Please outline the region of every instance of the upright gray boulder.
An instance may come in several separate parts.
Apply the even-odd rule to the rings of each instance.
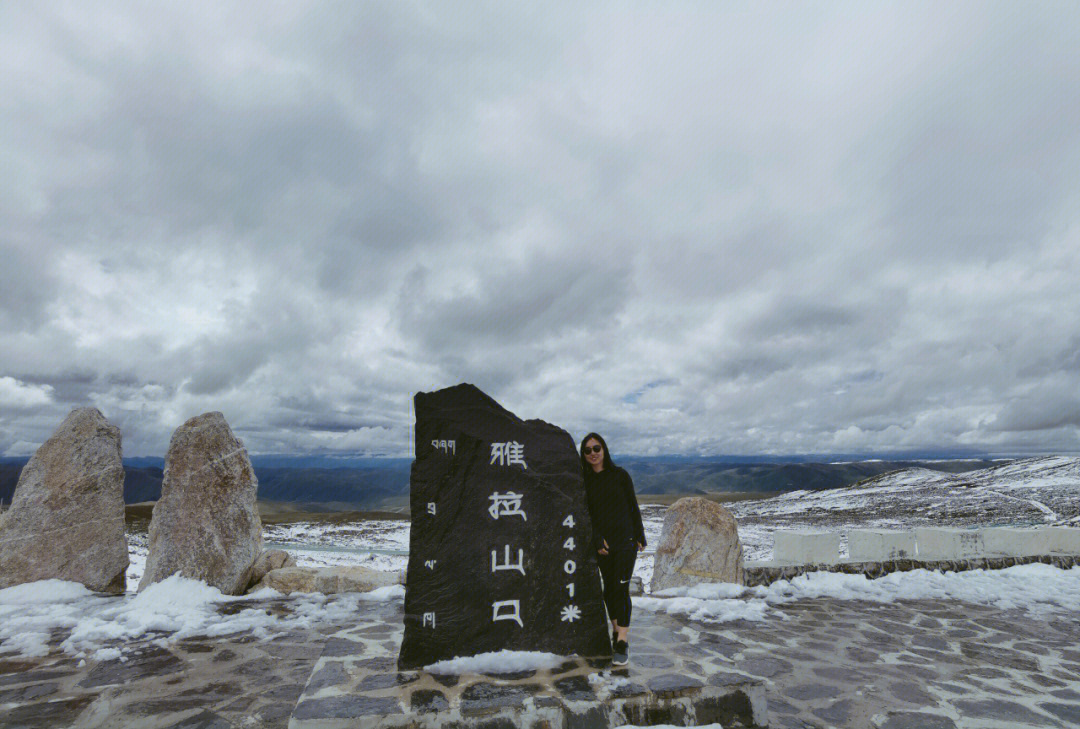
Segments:
[[[190,419],[174,432],[166,457],[161,497],[154,507],[149,528],[149,553],[139,591],[174,574],[206,582],[229,595],[242,594],[249,583],[254,563],[262,551],[261,523],[256,504],[257,480],[245,447],[235,436],[220,412],[211,412]]]
[[[744,584],[743,556],[735,519],[728,510],[719,504],[700,497],[687,497],[679,500],[669,508],[665,518],[655,558],[651,588],[653,592],[665,589],[714,582],[727,582]]]
[[[23,468],[10,507],[0,518],[0,588],[46,579],[57,579],[78,582],[95,591],[116,594],[124,593],[129,560],[126,540],[120,431],[95,408],[74,409]]]

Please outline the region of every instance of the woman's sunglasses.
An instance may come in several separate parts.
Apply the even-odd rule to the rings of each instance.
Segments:
[[[601,445],[595,445],[593,446],[585,446],[582,451],[584,455],[588,455],[591,453],[601,453],[603,449]]]

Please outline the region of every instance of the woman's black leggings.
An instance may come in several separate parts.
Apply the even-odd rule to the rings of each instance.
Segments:
[[[615,621],[620,627],[629,627],[632,607],[629,592],[629,584],[637,557],[637,550],[610,551],[608,555],[598,555],[598,564],[603,580],[604,600],[610,619]]]

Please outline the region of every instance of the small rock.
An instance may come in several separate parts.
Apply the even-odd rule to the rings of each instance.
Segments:
[[[229,595],[241,594],[250,582],[251,570],[262,549],[262,527],[256,504],[257,480],[246,450],[233,433],[220,412],[211,412],[190,419],[174,432],[166,457],[161,497],[154,507],[149,530],[149,553],[139,590],[177,573],[185,577],[203,581]]]
[[[326,594],[335,594],[349,592],[368,592],[377,588],[402,583],[401,576],[398,572],[383,572],[360,566],[319,568],[305,567],[286,567],[269,571],[254,589],[269,587],[285,594],[296,592],[312,592]]]
[[[663,589],[715,582],[727,582],[744,584],[743,556],[735,519],[728,510],[719,504],[700,497],[687,497],[679,500],[670,507],[665,517],[659,545],[656,552],[651,589],[654,593]]]
[[[287,567],[294,567],[298,565],[295,560],[286,550],[264,550],[252,567],[252,576],[250,582],[253,585],[261,581],[266,575],[270,571]]]
[[[123,490],[124,476],[121,459],[121,432],[94,407],[72,410],[48,440],[40,447],[21,472],[10,507],[0,517],[0,588],[47,579],[57,579],[81,583],[91,590],[121,595],[126,589],[126,572],[129,562],[125,532]]]

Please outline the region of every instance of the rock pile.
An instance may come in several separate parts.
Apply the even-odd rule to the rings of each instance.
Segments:
[[[211,412],[190,419],[174,432],[166,455],[162,493],[153,510],[149,531],[149,553],[139,591],[176,573],[189,578],[203,581],[229,595],[242,594],[251,581],[253,566],[262,551],[261,523],[256,504],[257,480],[246,450],[233,433],[220,412]]]
[[[269,572],[283,568],[296,567],[297,563],[293,557],[283,550],[277,549],[265,551],[258,557],[252,567],[249,585],[255,585],[261,581]]]
[[[744,584],[743,556],[735,519],[729,511],[719,504],[700,497],[689,497],[678,500],[669,509],[665,517],[660,542],[656,551],[651,591],[711,582],[728,582]]]
[[[368,592],[375,589],[404,582],[402,573],[376,571],[362,566],[332,567],[326,568],[298,567],[294,566],[270,570],[253,589],[272,588],[287,595],[293,592],[313,592],[325,594],[336,594],[350,592]]]
[[[123,478],[120,431],[95,408],[74,409],[49,439],[40,447],[21,472],[10,508],[0,518],[0,588],[46,579],[57,579],[78,582],[95,591],[116,594],[124,593],[126,586],[126,572],[129,562],[124,523]]]

